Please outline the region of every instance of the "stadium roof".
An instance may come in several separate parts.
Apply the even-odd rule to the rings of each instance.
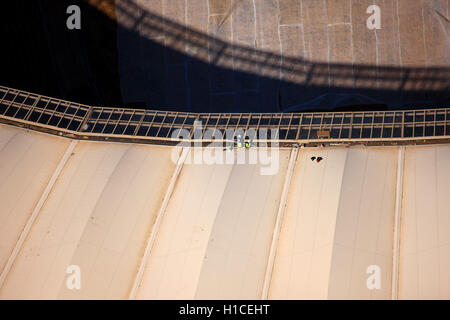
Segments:
[[[82,299],[261,299],[411,299],[450,299],[450,167],[450,145],[441,143],[450,137],[442,135],[449,126],[448,109],[398,112],[401,120],[413,116],[409,137],[371,138],[385,144],[400,143],[407,145],[367,146],[359,138],[339,140],[343,145],[329,146],[334,137],[318,140],[311,129],[311,139],[327,146],[308,148],[308,139],[298,140],[296,145],[270,149],[271,161],[276,161],[276,169],[269,174],[261,174],[268,163],[252,163],[247,158],[241,163],[194,163],[195,151],[213,151],[220,156],[231,152],[218,148],[166,145],[167,140],[145,135],[140,143],[135,142],[136,135],[114,131],[134,126],[133,134],[146,124],[145,116],[155,112],[90,107],[5,88],[0,102],[0,224],[0,298]],[[69,289],[67,268],[74,265],[80,268],[81,289]],[[115,125],[111,133],[95,132],[95,123],[103,113],[119,115],[106,119],[104,126]],[[368,280],[378,275],[381,286],[373,289]],[[148,128],[163,128],[163,120],[147,124]],[[235,150],[230,153],[248,155],[257,147],[246,150]],[[293,114],[279,115],[278,128],[284,118],[293,119]],[[351,122],[348,127],[350,131],[365,124]],[[399,131],[405,134],[406,122],[398,123]],[[416,145],[420,139],[435,143],[421,146]],[[385,120],[393,112],[380,113]],[[79,130],[88,123],[88,133]],[[133,123],[136,112],[140,122]],[[381,132],[390,126],[384,122]],[[190,114],[181,114],[185,120]]]

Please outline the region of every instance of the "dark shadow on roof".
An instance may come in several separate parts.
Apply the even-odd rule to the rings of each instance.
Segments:
[[[153,13],[141,7],[134,1],[99,1],[111,5],[112,16],[84,1],[50,1],[41,1],[39,5],[27,3],[28,13],[20,10],[21,5],[16,4],[16,11],[9,14],[11,22],[19,16],[25,20],[24,15],[31,16],[30,26],[35,24],[36,28],[30,30],[29,26],[20,31],[11,26],[5,44],[8,63],[1,75],[1,84],[88,104],[115,106],[132,106],[151,109],[202,112],[275,112],[284,111],[358,109],[445,107],[449,105],[449,86],[450,70],[449,66],[431,67],[405,67],[319,62],[307,60],[300,57],[288,57],[252,47],[231,43],[222,39],[221,34],[224,23],[208,35]],[[78,4],[83,8],[82,31],[68,31],[65,27],[66,9],[69,4]],[[116,24],[115,15],[121,19]]]

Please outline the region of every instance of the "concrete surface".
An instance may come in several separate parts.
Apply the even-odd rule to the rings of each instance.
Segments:
[[[331,109],[348,105],[383,104],[393,107],[448,104],[448,90],[450,73],[449,6],[449,0],[198,0],[180,1],[158,0],[117,0],[114,8],[118,25],[117,37],[120,81],[124,102],[145,102],[154,109],[161,109],[212,112],[269,112],[314,109]],[[381,17],[381,30],[368,30],[366,23],[370,15],[366,11],[370,5],[379,5]]]
[[[0,298],[29,299],[67,299],[78,298],[85,299],[126,298],[135,275],[144,246],[173,168],[169,150],[163,147],[149,148],[144,146],[114,145],[98,143],[83,143],[77,145],[71,158],[65,167],[34,224],[0,292]],[[83,273],[82,290],[69,291],[65,286],[66,268],[70,265],[79,265]],[[59,144],[68,142],[64,139],[54,138],[55,153]],[[17,171],[27,171],[27,165],[23,164]],[[36,158],[26,157],[28,161],[35,162]],[[18,183],[22,180],[18,177],[11,183]],[[3,183],[2,187],[7,188],[10,183]],[[8,252],[2,249],[2,255],[6,256]],[[53,153],[49,150],[45,154],[50,155]],[[2,215],[6,213],[2,206]]]
[[[243,164],[227,165],[185,165],[167,210],[153,251],[149,260],[138,298],[145,299],[259,299],[261,295],[272,232],[274,225],[288,160],[289,152],[284,150],[280,154],[280,169],[276,175],[260,175],[260,165]]]
[[[45,188],[70,142],[69,140],[60,139],[43,134],[21,130],[0,124],[0,242],[0,272],[2,271],[26,223]]]
[[[143,268],[143,276],[138,283],[137,299],[259,299],[268,284],[268,299],[391,299],[392,277],[399,277],[398,299],[450,299],[450,201],[450,147],[446,145],[406,147],[402,180],[398,182],[399,147],[308,148],[299,150],[287,192],[279,239],[274,251],[270,250],[285,179],[288,173],[289,148],[279,150],[279,170],[272,175],[261,175],[261,164],[195,164],[187,158],[175,180],[175,187],[162,214],[161,224],[155,229],[154,224],[176,167],[171,155],[180,153],[172,147],[99,142],[79,141],[55,182],[0,288],[0,299],[127,299],[136,282],[138,269]],[[1,240],[0,253],[2,268],[10,256],[17,239],[60,160],[70,144],[70,140],[0,124],[0,216]],[[69,290],[66,286],[69,265],[78,265],[81,269],[81,290]],[[400,249],[398,257],[394,253],[394,220],[396,199],[401,202]],[[367,268],[373,265],[380,268],[380,289],[367,289]],[[142,258],[152,231],[156,237],[147,259]],[[266,274],[268,261],[274,261],[272,274]],[[393,276],[392,267],[399,262],[399,273]],[[310,161],[312,156],[324,158],[320,163]],[[401,194],[395,193],[399,183],[404,187]]]
[[[291,185],[276,258],[269,298],[276,299],[365,299],[375,298],[388,299],[391,293],[392,237],[395,195],[397,148],[344,149],[308,150],[300,153]],[[365,279],[367,278],[366,269],[370,265],[379,265],[382,271],[382,290],[367,291]],[[326,159],[319,163],[311,161],[312,156],[320,156]]]
[[[405,299],[450,299],[450,199],[449,195],[450,185],[450,146],[445,146],[431,148],[421,147],[407,148],[405,156],[404,185],[400,261],[400,278],[399,297]]]

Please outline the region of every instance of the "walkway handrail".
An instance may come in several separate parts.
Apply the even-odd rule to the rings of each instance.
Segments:
[[[316,142],[387,141],[396,141],[445,138],[450,138],[450,108],[389,111],[323,112],[275,113],[196,113],[90,106],[6,87],[0,86],[0,120],[30,125],[88,137],[114,137],[168,141],[176,129],[185,129],[192,134],[195,121],[201,121],[203,134],[206,129],[218,130],[223,133],[227,130],[253,130],[258,133],[262,129],[279,131],[278,142]],[[330,133],[325,139],[318,137],[318,131]]]

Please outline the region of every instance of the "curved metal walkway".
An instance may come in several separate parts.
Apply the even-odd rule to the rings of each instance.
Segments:
[[[278,130],[278,138],[274,140],[282,144],[300,144],[313,145],[319,143],[325,145],[332,143],[408,143],[445,142],[450,141],[450,108],[440,109],[408,110],[397,111],[290,113],[194,113],[89,106],[19,90],[0,86],[0,122],[15,124],[24,127],[29,127],[50,133],[79,138],[106,140],[110,139],[126,141],[168,144],[175,144],[181,140],[172,138],[177,129],[187,129],[190,135],[194,139],[194,128],[200,125],[203,134],[208,128],[213,131],[240,130],[247,132],[253,130],[258,133],[262,130]],[[259,136],[253,138],[258,141]]]

